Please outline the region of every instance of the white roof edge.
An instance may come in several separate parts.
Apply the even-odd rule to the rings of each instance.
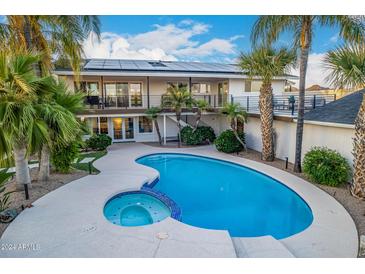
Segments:
[[[305,124],[309,124],[325,126],[332,127],[345,128],[354,129],[355,127],[355,125],[351,124],[338,123],[330,122],[312,121],[310,120],[305,120],[304,122]],[[296,119],[295,120],[296,122]]]
[[[221,78],[242,79],[250,79],[247,75],[242,74],[228,73],[214,73],[192,72],[157,72],[145,71],[147,72],[139,71],[84,71],[80,72],[80,76],[141,76],[145,77],[149,76],[162,77],[189,77],[212,78]],[[72,76],[74,75],[73,71],[66,70],[64,71],[59,70],[53,72],[55,75]],[[296,76],[281,76],[273,78],[275,80],[297,79]],[[260,79],[260,77],[255,77],[252,79]]]

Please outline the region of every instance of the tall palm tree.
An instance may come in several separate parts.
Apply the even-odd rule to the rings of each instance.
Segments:
[[[243,123],[247,122],[247,112],[241,106],[239,103],[228,103],[226,104],[225,104],[221,111],[221,113],[225,115],[229,118],[230,122],[230,126],[236,138],[241,144],[246,151],[246,146],[245,144],[239,136],[238,131],[237,125],[239,121]]]
[[[92,30],[99,38],[100,32],[100,22],[98,16],[63,16],[25,15],[23,16],[7,16],[7,24],[0,24],[0,38],[4,39],[6,43],[0,44],[1,47],[5,45],[14,50],[20,50],[24,49],[42,52],[42,57],[35,66],[38,76],[45,76],[50,74],[52,67],[52,56],[56,55],[61,58],[66,58],[70,63],[71,68],[74,70],[77,77],[79,70],[83,52],[82,45],[84,41]],[[46,181],[49,177],[49,169],[50,149],[47,147],[42,147],[40,161],[40,174],[39,178]]]
[[[311,48],[314,31],[316,26],[338,27],[340,30],[339,35],[344,39],[348,41],[360,42],[365,39],[364,18],[361,16],[344,16],[340,15],[336,16],[302,15],[277,16],[274,15],[270,16],[261,16],[256,22],[253,28],[251,36],[254,45],[260,42],[271,43],[279,39],[281,33],[289,31],[293,34],[294,47],[299,49],[299,68],[300,72],[299,87],[299,98],[297,124],[294,172],[301,172],[301,160],[304,117],[305,84],[307,68],[309,53]]]
[[[272,80],[277,76],[281,76],[289,72],[294,65],[296,59],[296,55],[295,51],[289,51],[284,48],[280,49],[276,49],[269,47],[260,47],[255,49],[250,53],[246,54],[242,53],[239,59],[240,67],[251,77],[258,76],[262,77],[262,84],[260,90],[259,104],[261,125],[262,143],[262,159],[266,161],[274,161],[274,145],[273,138],[274,140],[273,118],[273,103]]]
[[[67,145],[69,143],[75,140],[81,130],[81,126],[76,118],[75,114],[84,108],[83,101],[84,95],[78,92],[74,93],[69,92],[65,83],[61,80],[57,81],[59,82],[53,81],[53,89],[49,92],[48,96],[39,96],[38,103],[42,105],[40,116],[46,124],[48,128],[48,132],[50,136],[49,141],[44,143],[41,148],[43,161],[40,161],[40,168],[38,176],[38,181],[44,181],[48,180],[49,172],[49,160],[50,152],[53,146],[63,144]]]
[[[181,87],[174,85],[172,85],[168,87],[166,96],[167,96],[163,103],[163,106],[166,107],[170,108],[175,112],[178,130],[178,147],[182,146],[181,145],[181,116],[183,108],[191,108],[192,104],[192,98],[186,87]]]
[[[153,122],[158,136],[160,147],[162,144],[162,139],[159,127],[158,120],[158,116],[161,112],[161,108],[157,107],[151,107],[145,111],[145,113],[149,119],[151,119]]]
[[[341,47],[327,53],[325,60],[326,67],[331,71],[327,78],[330,84],[339,88],[347,87],[359,89],[365,87],[365,44],[359,45],[349,45]],[[355,122],[355,135],[353,141],[353,151],[354,159],[353,166],[354,172],[351,187],[351,192],[353,196],[363,199],[365,199],[365,94],[363,94],[363,98]]]
[[[16,176],[17,188],[21,189],[25,183],[30,185],[31,181],[28,166],[28,155],[33,152],[39,150],[42,143],[49,139],[49,136],[46,123],[42,119],[39,114],[43,106],[38,104],[38,98],[39,94],[45,95],[50,89],[52,78],[48,77],[40,78],[35,75],[32,65],[40,60],[40,57],[25,53],[21,55],[17,55],[9,56],[5,50],[0,53],[0,123],[2,126],[3,135],[9,140],[7,144],[14,153],[14,157],[16,169]]]
[[[198,100],[193,100],[193,107],[194,105],[197,109],[196,118],[195,122],[194,131],[198,128],[199,125],[201,120],[202,112],[207,110],[209,109],[209,105],[208,102],[202,99]]]

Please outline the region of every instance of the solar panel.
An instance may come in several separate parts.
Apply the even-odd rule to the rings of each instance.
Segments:
[[[122,70],[147,71],[168,71],[191,72],[206,72],[235,73],[242,72],[238,66],[230,64],[211,63],[191,62],[165,61],[147,60],[109,59],[91,59],[85,64],[84,69],[87,70]]]

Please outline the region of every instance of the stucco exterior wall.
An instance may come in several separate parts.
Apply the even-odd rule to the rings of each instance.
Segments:
[[[337,150],[341,154],[348,159],[349,163],[351,164],[353,160],[352,151],[352,139],[354,135],[354,128],[348,128],[309,124],[305,124],[304,129],[302,155],[304,158],[305,153],[309,151],[313,146],[325,146],[331,149]],[[282,159],[289,158],[289,162],[294,162],[295,150],[295,146],[296,122],[290,122],[274,120],[274,127],[276,134],[276,157]],[[252,149],[259,151],[261,151],[262,145],[260,125],[260,120],[257,118],[250,117],[245,127],[247,146]]]

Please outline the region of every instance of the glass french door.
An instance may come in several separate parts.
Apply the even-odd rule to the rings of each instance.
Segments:
[[[113,137],[114,141],[124,141],[133,140],[134,138],[134,122],[133,117],[126,117],[124,118],[120,117],[116,117],[112,119],[113,121]]]
[[[226,82],[222,82],[218,84],[218,105],[219,107],[223,107],[227,102],[228,94],[228,83]]]

